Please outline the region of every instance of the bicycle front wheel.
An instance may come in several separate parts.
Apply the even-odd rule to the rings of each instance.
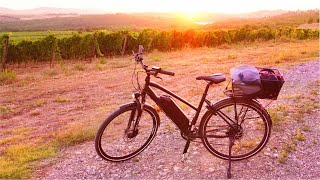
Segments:
[[[248,158],[258,153],[266,144],[270,136],[271,130],[271,120],[266,111],[259,106],[259,104],[252,100],[241,98],[229,98],[220,101],[213,106],[212,110],[206,112],[200,124],[200,132],[202,135],[202,141],[207,150],[211,153],[220,158],[227,160],[229,159],[229,152],[230,138],[232,138],[234,142],[231,151],[231,161],[240,160]]]
[[[95,147],[97,152],[100,157],[106,160],[113,161],[117,162],[127,160],[137,155],[143,151],[151,142],[155,136],[160,122],[159,117],[157,113],[152,107],[148,105],[144,105],[141,117],[137,118],[138,114],[137,107],[137,103],[132,103],[123,106],[109,116],[103,123],[100,127],[97,133],[95,140]],[[139,119],[136,127],[134,127],[137,119]]]

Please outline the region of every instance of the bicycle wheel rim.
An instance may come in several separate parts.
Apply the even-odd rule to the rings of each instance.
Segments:
[[[156,116],[152,110],[145,108],[142,114],[141,118],[139,122],[139,130],[138,134],[134,138],[130,138],[126,137],[125,130],[127,127],[129,118],[122,118],[119,120],[119,116],[127,117],[132,111],[136,111],[136,106],[131,106],[118,113],[113,117],[108,120],[101,129],[97,136],[98,140],[98,154],[105,159],[112,161],[123,161],[132,158],[140,153],[150,144],[152,140],[155,136],[158,126]],[[134,118],[136,119],[136,115]],[[147,128],[148,130],[144,129]]]
[[[260,118],[257,120],[247,120],[242,123],[243,135],[239,139],[235,139],[235,144],[232,149],[231,160],[240,160],[248,158],[254,155],[260,151],[268,141],[270,134],[270,125],[265,114],[261,112],[259,108],[252,104],[247,102],[236,102],[237,106],[237,112],[241,111],[238,108],[246,107],[252,110],[253,113]],[[229,139],[227,135],[225,135],[225,138],[215,138],[205,137],[213,134],[216,135],[222,135],[226,133],[230,128],[228,124],[224,122],[220,116],[211,113],[205,120],[203,127],[203,142],[206,148],[213,154],[220,158],[225,159],[229,159],[228,149],[229,147]],[[230,101],[221,104],[216,108],[217,112],[221,111],[227,114],[226,107],[229,107],[229,109],[234,109],[234,101]],[[211,122],[216,123],[220,123],[221,127],[220,131],[209,129],[212,125]]]

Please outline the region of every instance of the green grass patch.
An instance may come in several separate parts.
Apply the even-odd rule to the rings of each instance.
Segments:
[[[52,157],[56,154],[57,150],[53,147],[50,147],[46,145],[23,144],[19,145],[15,145],[11,146],[5,150],[0,158],[0,178],[5,179],[14,179],[29,178],[31,175],[33,165],[32,167],[31,163],[35,161],[40,160],[47,158]]]
[[[11,84],[16,80],[16,72],[14,71],[3,71],[1,72],[0,73],[0,85]]]
[[[66,130],[55,135],[54,143],[56,147],[60,148],[62,147],[66,147],[81,143],[94,138],[96,133],[96,128],[90,127],[84,127],[80,125],[75,125],[77,126],[73,126]]]

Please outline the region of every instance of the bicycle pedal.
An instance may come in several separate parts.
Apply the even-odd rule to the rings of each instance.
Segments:
[[[186,162],[188,157],[190,153],[188,152],[183,154],[182,155],[182,159],[181,160],[182,162]]]

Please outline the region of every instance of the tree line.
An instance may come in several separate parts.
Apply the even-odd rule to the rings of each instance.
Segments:
[[[43,39],[31,41],[32,40],[24,40],[17,43],[9,42],[6,62],[12,64],[18,64],[30,62],[42,62],[44,61],[53,63],[53,61],[58,60],[81,59],[79,60],[89,59],[97,57],[110,56],[129,54],[141,44],[145,47],[145,51],[151,51],[156,49],[164,52],[178,50],[187,47],[195,48],[198,47],[215,47],[224,44],[231,44],[241,42],[266,41],[271,40],[277,41],[281,38],[302,40],[309,39],[319,39],[319,30],[301,29],[297,29],[288,27],[274,28],[265,27],[256,29],[246,26],[241,28],[232,30],[192,30],[178,31],[174,30],[168,31],[160,31],[152,29],[145,29],[139,32],[128,31],[130,30],[112,32],[102,31],[96,31],[90,34],[75,33],[68,37],[58,38],[51,33]],[[1,37],[0,57],[2,57],[4,49],[4,41]]]

